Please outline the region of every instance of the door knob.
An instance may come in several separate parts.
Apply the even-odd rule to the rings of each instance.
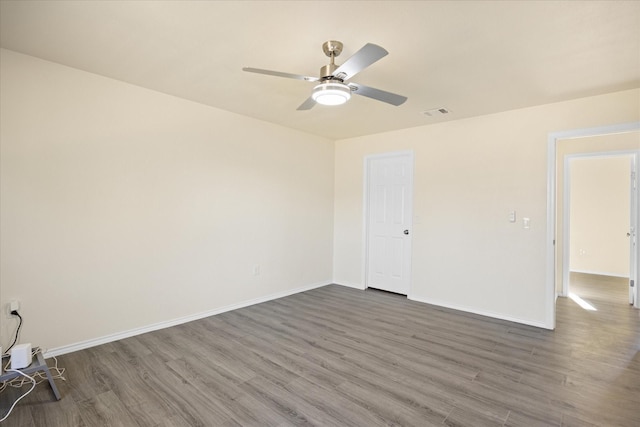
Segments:
[[[405,230],[402,232],[406,235],[409,235],[409,230]]]

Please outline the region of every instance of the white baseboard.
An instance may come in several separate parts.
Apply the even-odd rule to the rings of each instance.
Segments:
[[[614,277],[625,278],[629,278],[629,274],[623,274],[607,272],[590,271],[582,270],[570,270],[571,273],[578,273],[596,275]]]
[[[355,288],[355,289],[364,290],[364,285],[346,282],[334,282],[334,284],[346,287]]]
[[[488,317],[536,327],[546,329],[554,329],[549,327],[543,322],[526,319],[517,318],[499,313],[472,308],[444,302],[417,297],[410,295],[409,294],[408,299],[415,301],[429,304],[452,309],[484,316]]]
[[[201,312],[186,316],[120,332],[76,343],[47,350],[44,354],[45,358],[62,355],[134,336],[170,327],[234,310],[303,292],[331,284],[332,282],[328,281],[304,286],[237,303],[207,311]]]

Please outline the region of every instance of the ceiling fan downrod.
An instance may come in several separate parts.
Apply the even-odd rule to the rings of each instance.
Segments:
[[[330,64],[329,64],[320,68],[320,75],[321,79],[326,80],[337,79],[334,75],[335,70],[339,67],[335,63],[335,57],[339,56],[343,49],[343,43],[336,41],[331,40],[326,42],[322,45],[323,50],[326,56],[330,57]],[[341,81],[343,80],[339,79]]]

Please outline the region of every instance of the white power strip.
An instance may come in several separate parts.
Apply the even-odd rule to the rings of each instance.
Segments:
[[[33,359],[32,356],[32,347],[31,343],[27,343],[14,346],[11,350],[11,369],[13,370],[25,368],[31,365]]]

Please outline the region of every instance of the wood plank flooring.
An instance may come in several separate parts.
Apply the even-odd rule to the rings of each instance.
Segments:
[[[557,331],[549,331],[414,302],[400,296],[373,290],[361,291],[333,285],[227,313],[61,356],[58,363],[67,369],[67,382],[57,381],[64,399],[56,403],[46,383],[41,385],[19,404],[3,426],[298,426],[303,425],[332,426],[640,426],[640,312],[627,305],[625,280],[574,274],[572,290],[594,305],[598,311],[585,311],[568,298],[558,298]],[[2,414],[21,391],[11,389],[0,394]]]

